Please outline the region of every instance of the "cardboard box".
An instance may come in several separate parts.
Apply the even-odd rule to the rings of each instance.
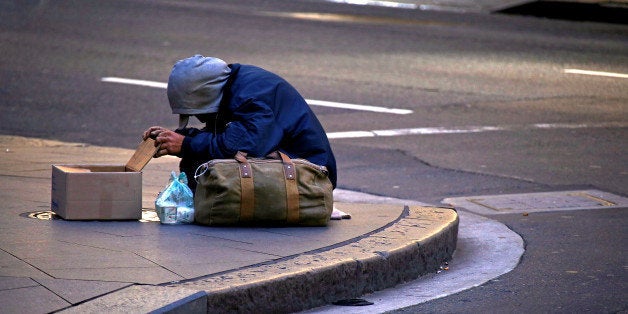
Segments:
[[[51,203],[52,211],[63,218],[69,220],[108,220],[141,219],[142,213],[142,172],[126,171],[125,165],[52,165],[52,184]]]
[[[111,220],[142,219],[142,175],[141,171],[155,153],[154,141],[149,139],[140,145],[134,154],[126,165],[52,165],[51,210],[61,217],[68,220]]]

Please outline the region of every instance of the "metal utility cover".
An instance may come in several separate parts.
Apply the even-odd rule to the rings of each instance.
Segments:
[[[458,208],[462,208],[474,212],[487,215],[551,211],[611,208],[628,207],[628,198],[623,197],[609,193],[596,190],[581,190],[577,191],[564,191],[535,193],[515,194],[471,196],[445,199],[441,202]]]

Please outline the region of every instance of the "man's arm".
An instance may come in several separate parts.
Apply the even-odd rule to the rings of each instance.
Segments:
[[[186,136],[182,144],[182,150],[180,157],[188,157],[198,159],[231,158],[239,151],[243,151],[254,157],[263,156],[273,150],[277,149],[283,136],[283,132],[279,126],[275,123],[275,118],[273,112],[266,104],[252,100],[248,100],[234,110],[230,115],[230,120],[223,132],[215,133],[208,131],[201,131],[193,136]]]

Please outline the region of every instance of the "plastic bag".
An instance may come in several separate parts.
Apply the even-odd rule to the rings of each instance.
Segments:
[[[162,224],[185,224],[194,222],[194,206],[193,193],[187,184],[187,176],[183,171],[177,176],[173,170],[168,184],[165,189],[159,193],[155,201],[155,208],[158,216]]]

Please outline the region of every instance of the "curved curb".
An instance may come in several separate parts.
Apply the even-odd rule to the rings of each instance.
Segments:
[[[414,206],[407,208],[406,214],[390,226],[351,243],[322,252],[308,253],[274,263],[225,273],[183,283],[169,285],[167,287],[206,291],[207,295],[207,312],[294,312],[316,307],[339,300],[351,298],[375,291],[384,289],[416,278],[429,272],[434,272],[445,262],[450,260],[456,247],[459,221],[457,213],[453,209],[432,207]],[[372,204],[358,204],[362,206],[379,206]]]
[[[446,270],[440,272],[427,274],[415,280],[386,289],[362,296],[375,304],[369,306],[353,307],[341,307],[334,305],[328,305],[310,310],[305,312],[318,314],[327,313],[362,314],[395,312],[412,313],[418,311],[413,306],[436,299],[442,298],[459,292],[479,286],[513,270],[519,263],[524,252],[524,242],[520,235],[516,233],[500,222],[465,211],[458,211],[460,222],[456,250]]]

